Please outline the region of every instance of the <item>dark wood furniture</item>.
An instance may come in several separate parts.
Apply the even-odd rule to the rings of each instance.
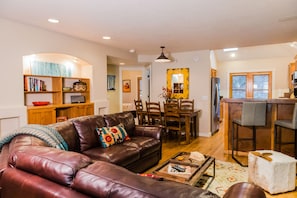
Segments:
[[[205,160],[201,161],[199,161],[193,160],[189,158],[190,154],[190,152],[179,152],[173,156],[168,160],[163,163],[153,170],[153,173],[161,177],[166,180],[169,180],[182,183],[193,186],[198,186],[199,181],[205,173],[208,168],[212,165],[213,165],[213,171],[212,175],[208,175],[212,178],[211,179],[206,188],[206,190],[213,180],[215,176],[215,158],[214,158],[210,156],[205,156]],[[187,172],[185,173],[174,172],[168,171],[168,169],[170,170],[173,165],[179,165],[187,169]]]
[[[146,107],[148,118],[148,124],[151,125],[159,125],[163,126],[163,122],[161,109],[160,102],[150,102],[146,101]]]
[[[193,113],[194,111],[194,100],[186,99],[181,99],[179,103],[180,105],[180,111],[184,113]],[[197,136],[196,123],[197,125],[195,117],[193,117],[190,119],[190,123],[191,135],[192,136],[196,138]]]
[[[136,111],[136,115],[138,120],[138,124],[140,125],[147,124],[147,111],[144,110],[143,104],[142,100],[134,100],[135,107]]]
[[[171,102],[173,103],[164,103],[164,120],[166,132],[166,136],[164,137],[168,137],[170,131],[174,131],[177,133],[178,139],[178,143],[180,143],[180,140],[182,136],[185,136],[185,130],[182,124],[182,121],[180,113],[179,104],[177,103]]]

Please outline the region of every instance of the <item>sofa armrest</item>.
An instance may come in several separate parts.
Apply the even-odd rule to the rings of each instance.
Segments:
[[[162,127],[156,126],[139,125],[136,125],[134,133],[134,136],[141,136],[152,137],[156,139],[161,140],[162,134]]]
[[[233,185],[227,190],[223,197],[224,198],[230,198],[247,197],[264,198],[266,198],[266,196],[263,190],[259,187],[251,183],[245,182],[241,182]]]

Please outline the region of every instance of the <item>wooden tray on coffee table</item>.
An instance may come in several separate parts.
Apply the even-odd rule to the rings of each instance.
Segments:
[[[188,184],[192,186],[195,186],[196,184],[210,166],[212,163],[214,167],[215,170],[215,159],[214,158],[209,156],[205,156],[205,160],[201,161],[196,161],[189,158],[190,154],[189,152],[179,152],[171,158],[156,168],[153,172],[154,174],[159,176],[165,179],[165,180],[169,180],[178,182]],[[175,165],[179,165],[183,168],[187,168],[185,172],[171,171],[172,169],[171,167]],[[182,156],[183,160],[177,160]],[[215,175],[215,171],[213,173],[213,178]]]

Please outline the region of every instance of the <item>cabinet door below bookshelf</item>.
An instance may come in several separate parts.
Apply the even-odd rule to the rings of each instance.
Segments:
[[[41,108],[39,109],[28,109],[28,124],[40,124],[44,125],[51,124],[56,122],[56,113],[55,108]]]

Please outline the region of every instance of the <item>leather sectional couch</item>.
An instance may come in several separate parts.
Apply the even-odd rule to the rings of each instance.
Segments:
[[[137,174],[157,164],[161,157],[162,144],[161,137],[161,128],[154,126],[135,126],[133,114],[127,112],[101,116],[97,115],[80,117],[63,122],[50,125],[49,126],[59,132],[68,145],[68,151],[63,150],[51,147],[44,141],[36,137],[29,135],[17,135],[8,143],[3,146],[0,155],[0,197],[3,198],[38,198],[49,198],[55,197],[59,198],[94,197],[115,197],[119,198],[123,197],[172,197],[218,197],[208,191],[175,182],[167,181],[158,181],[154,179],[141,176]],[[114,126],[121,123],[123,124],[130,138],[131,139],[104,149],[99,143],[96,128]],[[231,197],[235,194],[230,193]]]

